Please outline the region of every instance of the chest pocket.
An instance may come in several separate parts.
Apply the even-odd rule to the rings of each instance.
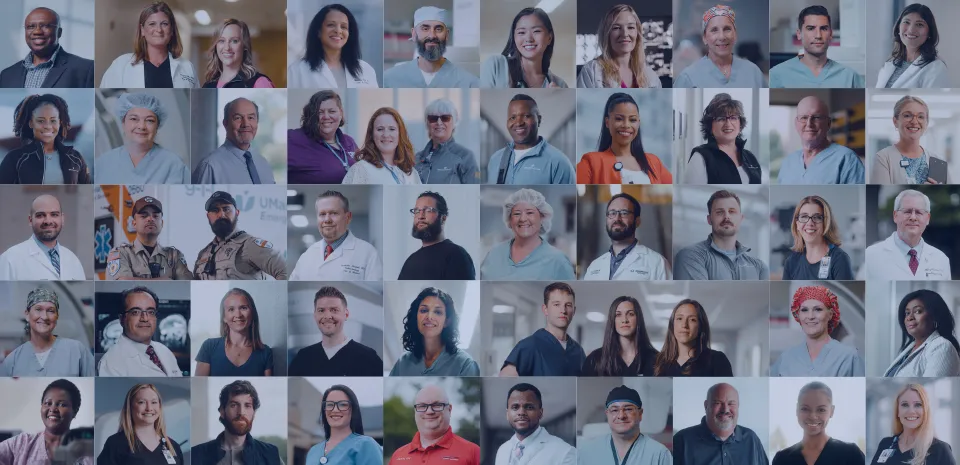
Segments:
[[[236,243],[228,243],[219,249],[216,255],[216,262],[217,278],[224,279],[243,279],[240,275],[245,270],[238,269],[238,265],[244,264],[245,260],[238,260],[244,245]]]

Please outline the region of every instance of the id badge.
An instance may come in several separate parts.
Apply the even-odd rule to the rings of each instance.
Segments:
[[[164,447],[162,450],[162,452],[167,463],[167,464],[172,465],[176,465],[176,461],[172,454]]]
[[[877,461],[879,463],[886,463],[886,462],[893,454],[894,453],[894,449],[888,449],[883,451],[882,451]]]
[[[829,268],[831,260],[831,257],[825,255],[821,260],[818,275],[818,279],[827,279],[829,274]]]

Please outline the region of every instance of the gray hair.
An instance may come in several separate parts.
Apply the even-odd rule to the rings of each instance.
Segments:
[[[894,107],[894,117],[898,118],[903,108],[907,103],[914,102],[924,106],[929,118],[929,108],[925,101],[918,97],[907,95],[897,101]]]
[[[426,107],[424,111],[424,117],[432,115],[451,115],[453,119],[454,129],[459,124],[459,113],[454,103],[450,100],[446,98],[440,98],[430,102]]]
[[[895,199],[894,206],[894,211],[899,211],[903,198],[910,196],[919,197],[923,199],[924,203],[924,209],[930,212],[931,208],[931,202],[928,196],[916,190],[911,189],[907,189],[898,194]]]

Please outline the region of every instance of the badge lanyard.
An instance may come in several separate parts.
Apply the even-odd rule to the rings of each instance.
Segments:
[[[177,461],[167,448],[165,444],[164,445],[164,440],[161,440],[162,453],[168,465],[176,465]]]
[[[334,154],[337,159],[341,164],[345,170],[349,170],[349,157],[343,145],[340,141],[339,136],[335,136],[336,142],[341,149],[335,149],[324,141],[322,142],[324,146]],[[342,150],[343,156],[341,157],[340,153]]]
[[[895,453],[895,449],[897,448],[898,436],[894,436],[891,446],[887,449],[881,452],[881,453],[877,460],[877,463],[886,463],[889,458]]]
[[[826,279],[828,278],[831,260],[831,258],[828,254],[821,259],[818,274],[818,279]]]
[[[402,183],[396,174],[390,166],[385,163],[384,162],[384,167],[389,171],[395,181],[398,185]]]

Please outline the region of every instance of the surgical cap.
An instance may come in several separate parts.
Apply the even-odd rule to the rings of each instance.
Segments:
[[[540,233],[545,234],[551,230],[553,213],[553,209],[547,202],[543,194],[537,191],[530,189],[521,189],[509,195],[504,204],[503,209],[504,221],[508,229],[510,228],[510,220],[513,207],[519,203],[527,203],[536,207],[542,215],[542,219]]]
[[[825,287],[821,286],[805,286],[797,289],[794,294],[791,306],[791,312],[795,320],[800,324],[799,313],[800,307],[802,303],[808,300],[814,300],[822,303],[833,312],[828,323],[828,333],[832,333],[834,329],[838,326],[840,319],[840,311],[837,296],[831,291]]]
[[[58,311],[59,309],[59,303],[57,294],[50,290],[43,288],[36,288],[29,293],[28,296],[27,308],[28,310],[38,303],[45,302],[51,302]]]
[[[166,112],[160,100],[156,97],[148,94],[140,93],[125,93],[120,95],[116,103],[115,111],[115,115],[118,121],[122,123],[126,114],[133,108],[144,108],[153,112],[156,116],[158,120],[158,128],[162,126],[166,118]]]
[[[450,22],[449,13],[447,10],[432,6],[425,6],[416,10],[414,14],[414,27],[425,21],[437,21],[442,22],[445,26],[449,27]]]
[[[706,31],[707,25],[712,18],[720,16],[725,16],[729,17],[735,28],[735,13],[732,7],[719,4],[713,7],[712,7],[705,12],[702,19],[702,33]]]

